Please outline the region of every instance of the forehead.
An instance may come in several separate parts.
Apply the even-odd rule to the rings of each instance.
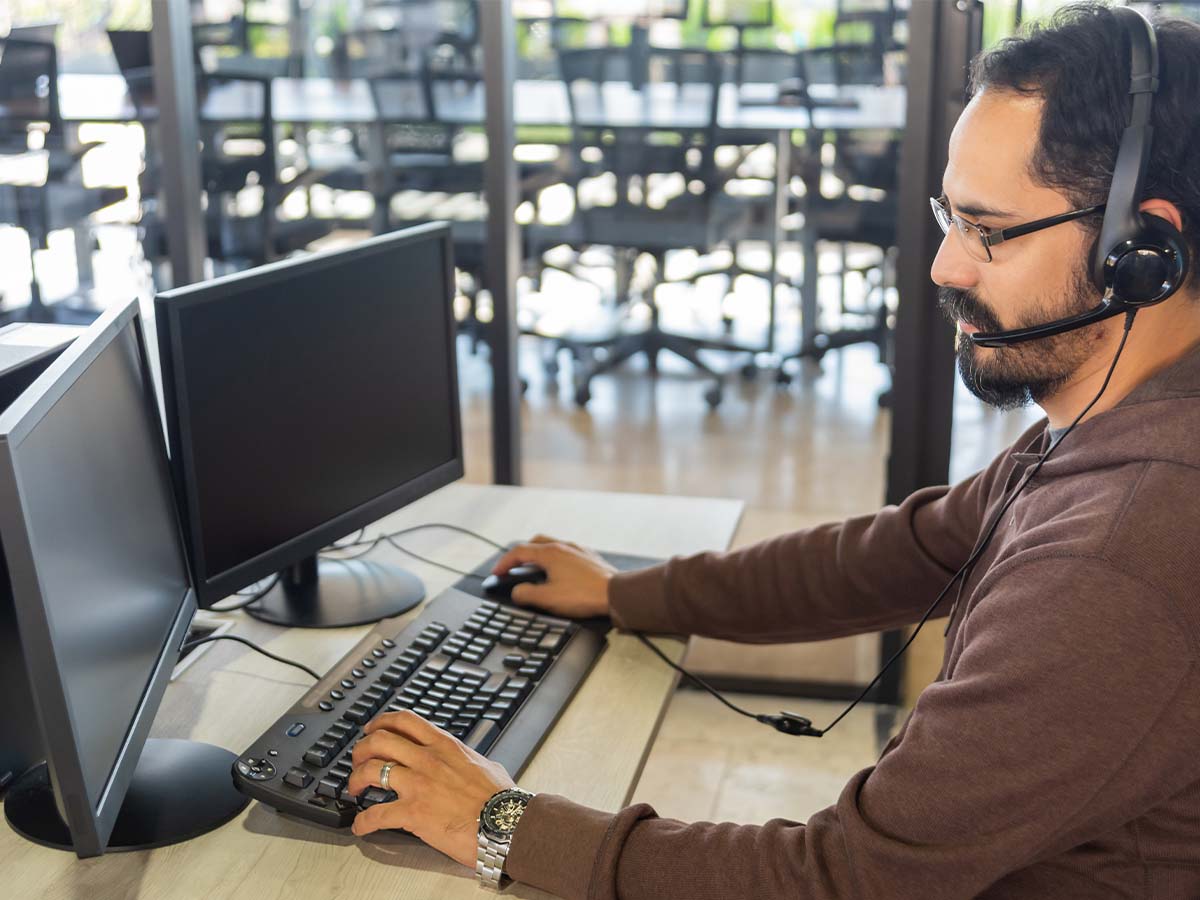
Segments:
[[[1017,209],[1038,201],[1041,193],[1055,194],[1051,190],[1033,183],[1027,168],[1036,146],[1041,116],[1042,101],[1036,97],[985,89],[972,99],[956,123],[950,139],[948,161],[943,184],[946,194],[955,205],[973,205],[993,207],[997,209]]]

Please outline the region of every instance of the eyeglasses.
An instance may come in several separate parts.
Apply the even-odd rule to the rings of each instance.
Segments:
[[[1060,224],[1076,220],[1103,211],[1105,204],[1072,211],[993,231],[987,227],[964,219],[950,212],[948,199],[943,196],[929,199],[936,220],[944,235],[949,233],[952,224],[962,239],[967,252],[974,258],[982,262],[992,262],[992,247],[1005,241]]]

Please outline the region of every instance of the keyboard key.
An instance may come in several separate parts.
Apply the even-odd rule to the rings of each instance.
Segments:
[[[368,669],[374,668],[377,666],[377,662],[374,658],[366,657],[360,662],[362,666]]]
[[[422,672],[435,676],[446,670],[451,664],[451,660],[442,653],[429,659],[423,667]]]
[[[500,712],[503,716],[503,721],[507,721],[513,713],[514,709],[513,704],[509,701],[501,701],[497,700],[489,709],[488,712]]]
[[[396,644],[393,640],[384,638],[381,642],[382,647],[388,649],[392,649],[396,647]]]
[[[541,677],[543,670],[540,666],[533,664],[528,664],[520,667],[517,671],[518,675],[530,678],[536,680]]]
[[[345,718],[351,721],[361,725],[369,721],[373,714],[373,707],[359,701],[352,705],[344,714]]]
[[[520,654],[509,654],[504,657],[502,663],[505,668],[512,669],[517,669],[524,665],[526,660],[525,656]]]
[[[506,631],[501,634],[498,640],[501,645],[507,647],[517,646],[520,637],[519,633]]]
[[[351,764],[340,762],[329,769],[328,773],[328,777],[344,780],[348,780],[353,770]]]
[[[364,809],[377,804],[391,802],[397,800],[397,794],[392,790],[385,791],[381,788],[377,787],[369,787],[358,797],[358,804],[360,808]]]
[[[481,630],[481,634],[493,640],[498,639],[502,632],[501,629],[493,625],[489,625]]]
[[[354,667],[356,668],[351,669],[351,674],[354,678],[358,679],[362,679],[366,677],[366,672],[360,668]]]
[[[539,626],[550,628],[555,628],[568,631],[575,627],[573,623],[568,620],[540,614],[536,616],[536,621]]]
[[[342,789],[345,787],[345,782],[339,779],[329,777],[325,777],[319,783],[316,791],[317,795],[332,798],[337,798]]]
[[[513,701],[515,702],[521,700],[521,692],[510,688],[506,688],[497,694],[497,699]]]
[[[306,788],[313,780],[313,775],[306,770],[296,767],[292,767],[283,778],[284,782],[298,788]]]
[[[435,707],[423,703],[412,708],[414,712],[423,718],[428,719],[434,715]]]
[[[338,701],[345,699],[345,694],[342,690],[334,689],[330,691],[330,696],[333,700]]]
[[[518,645],[521,649],[532,650],[538,646],[540,639],[537,637],[530,635],[519,638]]]
[[[335,751],[329,747],[319,747],[315,745],[304,753],[304,760],[317,767],[325,768],[333,757]]]
[[[382,659],[386,657],[387,653],[383,650],[379,648],[372,649],[372,656],[376,659]]]
[[[347,690],[351,690],[358,684],[354,681],[349,679],[342,679],[340,683],[341,687]]]
[[[538,642],[538,649],[542,651],[547,651],[553,654],[557,654],[565,646],[567,639],[567,635],[563,632],[549,632]]]
[[[519,691],[523,694],[527,694],[532,688],[532,684],[527,677],[512,677],[508,683],[508,688]]]
[[[435,714],[430,721],[440,728],[444,728],[451,722],[451,716],[443,713],[435,713]]]
[[[489,670],[479,666],[458,662],[451,665],[448,670],[449,673],[461,676],[485,680],[492,674]]]
[[[497,672],[492,675],[488,681],[477,689],[477,693],[483,695],[493,695],[504,689],[508,682],[509,676],[503,672]]]
[[[318,704],[319,709],[328,712],[334,710],[334,705],[331,701],[321,700]]]

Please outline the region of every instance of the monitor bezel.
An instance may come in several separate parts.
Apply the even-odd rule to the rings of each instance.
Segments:
[[[20,488],[20,445],[105,350],[129,328],[133,329],[143,383],[143,404],[151,422],[164,479],[169,483],[166,449],[138,304],[136,300],[105,312],[57,358],[7,410],[0,414],[0,526],[32,697],[53,789],[77,855],[82,858],[103,854],[119,813],[196,608],[175,496],[169,497],[176,520],[176,534],[188,584],[121,745],[94,808],[89,798],[78,735],[66,696],[64,671],[58,660],[35,561],[37,557]]]
[[[318,252],[160,293],[155,298],[159,356],[167,429],[170,464],[199,607],[205,608],[316,553],[333,542],[463,477],[464,455],[458,383],[457,326],[453,309],[455,286],[452,236],[449,223],[433,222],[370,238],[350,247]],[[208,573],[203,550],[191,434],[187,386],[176,363],[183,358],[178,313],[191,306],[224,297],[226,289],[233,286],[238,290],[268,285],[336,265],[353,265],[356,260],[420,241],[438,242],[442,245],[445,289],[444,304],[452,410],[453,459],[274,547],[221,572]]]

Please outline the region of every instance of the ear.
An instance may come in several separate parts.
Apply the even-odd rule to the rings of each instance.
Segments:
[[[1182,231],[1182,218],[1177,206],[1168,201],[1160,199],[1151,199],[1142,202],[1139,206],[1139,212],[1152,214],[1164,219],[1173,225],[1177,231]]]

